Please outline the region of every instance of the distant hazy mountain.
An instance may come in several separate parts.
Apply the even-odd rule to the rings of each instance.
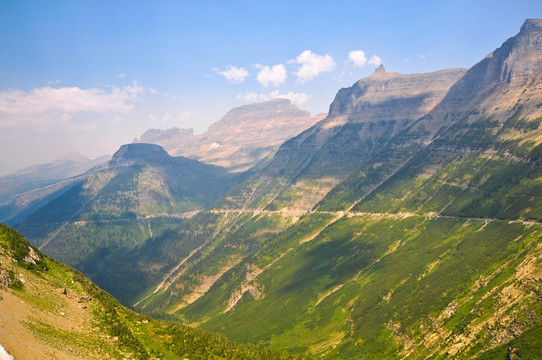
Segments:
[[[89,170],[107,162],[111,156],[104,156],[91,160],[76,153],[71,153],[51,163],[41,164],[29,167],[0,178],[0,222],[11,224],[18,222],[54,198],[68,190],[71,185],[79,181]]]
[[[108,161],[111,157],[106,155],[92,160],[85,157],[79,154],[72,152],[50,163],[35,165],[15,172],[6,176],[0,177],[0,202],[7,199],[11,196],[33,189],[82,174],[98,164]]]
[[[163,147],[172,155],[185,156],[207,163],[224,167],[234,171],[245,171],[261,160],[272,154],[283,142],[296,135],[322,119],[325,115],[318,115],[312,118],[309,112],[301,110],[286,99],[276,99],[264,102],[238,107],[231,110],[219,121],[211,125],[207,131],[200,135],[194,135],[193,130],[174,128],[167,130],[152,129],[143,134],[137,142],[155,143]]]

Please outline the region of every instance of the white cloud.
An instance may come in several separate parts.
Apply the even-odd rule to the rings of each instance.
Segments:
[[[359,50],[354,50],[349,53],[348,56],[349,61],[352,62],[355,67],[362,67],[366,65],[367,61],[367,57],[364,52],[365,51]]]
[[[116,75],[116,77],[124,79],[128,76],[127,75],[123,73],[120,73]]]
[[[369,65],[379,66],[382,62],[381,58],[374,54],[368,62]]]
[[[303,83],[316,77],[324,72],[329,72],[334,70],[336,64],[334,60],[331,55],[318,55],[309,50],[305,50],[293,60],[291,60],[288,62],[301,65],[295,74],[298,78],[298,83]]]
[[[229,81],[235,83],[242,83],[246,78],[249,74],[248,71],[243,68],[238,68],[234,66],[230,65],[226,66],[226,70],[222,71],[220,69],[216,68],[213,69],[215,72],[223,76]]]
[[[243,93],[237,95],[237,99],[242,100],[249,102],[259,102],[277,98],[285,98],[290,100],[293,104],[301,105],[305,103],[311,99],[313,95],[302,93],[297,93],[291,92],[285,93],[281,93],[277,90],[264,94],[251,92]]]
[[[261,70],[259,72],[257,75],[257,79],[264,87],[268,87],[271,83],[276,87],[277,87],[284,83],[287,77],[286,69],[283,64],[273,65],[272,67],[268,66],[264,66],[257,64],[255,67]]]

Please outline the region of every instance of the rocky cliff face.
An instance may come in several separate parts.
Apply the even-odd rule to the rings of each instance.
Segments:
[[[428,112],[440,102],[447,92],[452,84],[465,74],[465,69],[450,69],[429,73],[402,75],[404,74],[385,72],[385,68],[380,68],[374,74],[355,83],[352,87],[340,90],[330,108],[328,122],[340,121],[353,122],[401,121],[417,119]]]
[[[452,87],[439,105],[412,130],[416,131],[422,129],[428,132],[433,137],[443,126],[447,127],[460,120],[471,122],[491,116],[495,120],[501,123],[519,110],[518,115],[530,118],[532,114],[536,114],[542,102],[542,19],[527,19],[517,35],[504,42],[502,46],[494,51],[474,66],[458,81]]]
[[[174,128],[167,130],[149,130],[137,142],[147,142],[161,145],[172,155],[189,157],[206,163],[225,167],[234,171],[243,171],[248,169],[264,158],[272,154],[286,140],[298,134],[323,118],[322,114],[311,118],[310,113],[299,109],[288,100],[284,99],[273,99],[265,102],[242,106],[233,109],[217,122],[211,125],[207,131],[199,135],[194,135],[193,130]]]

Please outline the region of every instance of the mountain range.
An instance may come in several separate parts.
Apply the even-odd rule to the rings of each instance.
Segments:
[[[194,135],[193,129],[186,129],[172,128],[168,130],[151,129],[144,133],[137,142],[154,143],[161,146],[172,155],[189,157],[206,163],[224,167],[232,171],[245,171],[254,166],[261,160],[272,155],[284,141],[298,134],[325,117],[325,113],[311,117],[310,113],[298,108],[286,99],[274,99],[259,103],[241,106],[230,110],[222,119],[212,124],[204,134]]]
[[[122,302],[152,316],[182,322],[225,335],[235,341],[324,358],[463,358],[494,359],[537,358],[542,356],[542,167],[542,19],[527,19],[517,34],[470,69],[449,69],[431,73],[403,75],[378,68],[375,73],[338,92],[326,117],[269,152],[269,158],[247,172],[234,173],[182,157],[172,157],[157,145],[135,143],[123,146],[108,164],[82,177],[59,196],[49,195],[38,208],[13,225],[48,254],[79,269]],[[194,135],[178,130],[145,133],[143,140],[161,142],[172,152],[188,143]],[[217,134],[235,124],[247,108],[237,108],[209,130]],[[232,149],[213,159],[234,170],[251,165],[233,165]],[[298,112],[284,101],[253,105],[263,112],[276,106]],[[223,144],[228,141],[209,137],[201,148]],[[211,158],[211,151],[192,157]]]

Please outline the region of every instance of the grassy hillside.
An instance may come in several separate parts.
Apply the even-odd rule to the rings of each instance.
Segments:
[[[199,359],[290,359],[290,355],[233,343],[220,336],[174,323],[156,320],[134,312],[122,306],[111,296],[98,288],[80,273],[44,256],[18,233],[5,225],[0,225],[0,276],[1,280],[0,299],[0,343],[18,359],[54,358],[59,359]]]
[[[276,250],[271,252],[265,248],[238,265],[212,287],[208,294],[175,314],[188,321],[202,322],[201,327],[221,332],[236,340],[334,358],[358,358],[445,357],[451,354],[459,358],[472,358],[510,341],[519,344],[517,336],[537,329],[542,323],[542,226],[536,216],[526,209],[535,204],[542,174],[534,175],[530,166],[522,173],[515,162],[488,158],[483,154],[471,154],[451,160],[448,156],[447,165],[436,171],[430,162],[407,174],[399,172],[347,213],[316,211],[271,241]],[[450,198],[461,200],[461,191],[476,192],[474,185],[479,183],[466,169],[471,169],[474,162],[494,169],[484,173],[500,178],[503,171],[515,175],[523,185],[521,211],[515,196],[508,213],[497,210],[473,217],[463,213],[454,214]],[[487,190],[486,203],[504,202],[502,193]],[[312,239],[304,228],[309,220],[319,218],[315,225],[317,236]],[[491,186],[491,176],[483,184]],[[464,186],[465,179],[471,179],[468,186]],[[260,268],[255,277],[249,274]],[[473,205],[464,205],[471,212]],[[259,292],[244,290],[254,288]],[[508,351],[516,351],[512,345]]]

